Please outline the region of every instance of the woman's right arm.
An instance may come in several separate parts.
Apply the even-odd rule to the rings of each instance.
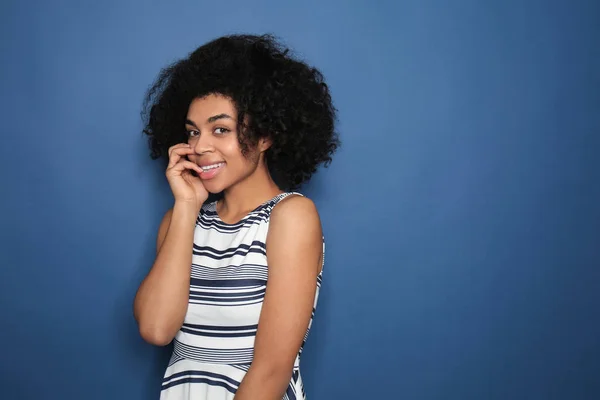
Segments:
[[[157,254],[151,270],[142,282],[136,294],[134,302],[134,316],[138,324],[140,333],[143,339],[152,344],[162,346],[170,343],[182,325],[187,311],[189,296],[190,274],[192,259],[194,230],[196,221],[201,205],[208,195],[199,178],[190,174],[191,169],[201,173],[201,168],[186,159],[186,155],[193,152],[187,144],[175,145],[169,152],[170,160],[166,174],[175,197],[174,206],[164,216],[159,227],[157,238]]]
[[[152,344],[162,346],[169,344],[183,323],[188,305],[189,295],[190,273],[194,230],[197,214],[194,208],[185,205],[176,203],[174,207],[166,213],[160,225],[157,240],[157,255],[151,270],[141,284],[136,295],[134,305],[134,315],[138,323],[140,333],[143,339]]]

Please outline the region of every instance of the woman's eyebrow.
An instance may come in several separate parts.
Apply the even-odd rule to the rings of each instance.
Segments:
[[[207,121],[209,122],[207,123],[211,123],[217,120],[222,119],[233,119],[232,117],[227,114],[223,113],[217,115],[209,117]]]
[[[191,120],[190,119],[186,119],[186,125],[190,125],[197,129],[198,129],[197,125]]]

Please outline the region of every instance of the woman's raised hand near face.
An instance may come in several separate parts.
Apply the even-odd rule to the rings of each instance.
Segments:
[[[194,150],[186,143],[180,143],[169,148],[169,161],[166,172],[166,176],[174,196],[176,202],[194,205],[199,211],[204,202],[208,197],[209,193],[204,187],[200,178],[192,174],[193,170],[199,175],[202,171],[201,167],[187,159],[188,155],[194,154]]]
[[[182,143],[169,148],[169,162],[165,173],[175,198],[175,204],[165,215],[160,225],[156,244],[157,248],[157,256],[150,271],[141,284],[136,294],[134,305],[134,315],[138,323],[141,336],[150,343],[163,346],[171,342],[183,324],[188,306],[189,298],[190,270],[192,263],[192,251],[196,219],[203,203],[208,197],[208,193],[199,177],[193,175],[192,171],[201,172],[201,168],[196,164],[188,160],[187,156],[195,153],[188,144]]]

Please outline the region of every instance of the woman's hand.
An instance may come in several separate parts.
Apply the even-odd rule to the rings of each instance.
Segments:
[[[202,171],[201,167],[187,159],[187,155],[194,154],[194,150],[186,143],[180,143],[169,148],[169,161],[166,172],[166,176],[176,201],[181,203],[192,204],[199,210],[204,202],[208,197],[209,193],[204,187],[200,178],[192,174],[193,170],[199,175]]]

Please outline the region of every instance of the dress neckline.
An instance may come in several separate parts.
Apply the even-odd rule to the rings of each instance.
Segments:
[[[219,222],[225,225],[230,226],[234,226],[244,222],[251,214],[259,210],[268,204],[276,200],[281,197],[282,198],[292,193],[290,192],[282,192],[267,200],[260,204],[252,210],[245,214],[242,218],[237,221],[233,223],[229,223],[224,221],[219,215],[217,210],[217,206],[218,200],[216,200],[212,203],[212,207],[214,211],[215,215]]]

